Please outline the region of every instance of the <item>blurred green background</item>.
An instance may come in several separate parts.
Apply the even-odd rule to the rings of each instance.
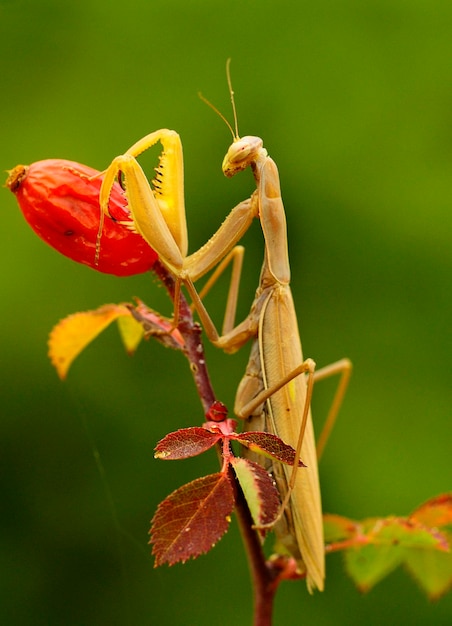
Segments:
[[[452,141],[452,3],[438,0],[205,1],[0,1],[1,169],[56,156],[102,168],[144,134],[161,127],[175,128],[182,137],[185,159],[185,187],[191,251],[205,242],[231,208],[254,189],[250,172],[230,181],[221,174],[221,161],[231,139],[225,125],[196,96],[199,90],[231,118],[224,63],[230,56],[241,133],[260,135],[279,167],[288,220],[294,293],[305,352],[321,366],[347,355],[354,361],[354,375],[340,419],[321,464],[324,510],[354,517],[408,513],[425,499],[451,489],[451,415]],[[141,346],[133,360],[125,356],[113,327],[78,358],[66,382],[59,382],[46,357],[46,337],[53,324],[67,314],[138,296],[166,314],[171,309],[162,289],[147,276],[120,278],[105,276],[63,258],[39,240],[26,225],[11,194],[2,191],[0,432],[2,505],[0,623],[21,626],[117,626],[163,624],[250,624],[251,617],[250,582],[235,519],[229,532],[209,555],[183,565],[155,570],[147,543],[148,524],[159,501],[185,481],[217,470],[215,454],[171,465],[152,460],[154,443],[171,429],[201,423],[203,417],[185,359],[153,342]],[[363,597],[344,575],[340,555],[329,557],[326,592],[309,597],[302,582],[284,584],[277,598],[275,624],[358,625],[443,625],[452,623],[451,596],[431,605],[404,572],[399,570]],[[231,406],[249,351],[227,357],[208,347],[208,361],[217,395]],[[262,237],[257,223],[245,239],[247,249],[240,315],[245,316],[253,296],[262,257]],[[332,390],[326,382],[315,393],[316,418],[321,422]],[[222,284],[208,302],[217,321],[224,304]]]

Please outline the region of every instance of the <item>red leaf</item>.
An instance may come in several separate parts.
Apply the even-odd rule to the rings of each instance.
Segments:
[[[148,307],[141,300],[137,299],[137,306],[133,307],[129,307],[132,315],[137,321],[141,323],[146,334],[146,338],[152,337],[167,347],[179,350],[185,349],[185,342],[179,330],[173,327],[173,320],[168,319]]]
[[[278,512],[280,503],[278,493],[273,480],[265,469],[259,465],[244,458],[232,457],[230,461],[232,465],[244,494],[255,525],[259,527],[263,525],[271,524],[276,517]]]
[[[211,549],[227,530],[234,504],[233,490],[229,480],[225,474],[219,473],[200,478],[176,490],[160,504],[152,521],[151,534],[151,541],[155,558],[155,568],[165,563],[172,565],[178,562],[184,562],[190,558],[195,558]]]
[[[285,443],[278,437],[270,433],[258,431],[250,431],[239,434],[236,438],[240,443],[255,452],[289,465],[293,465],[295,460],[295,450],[289,445]],[[300,459],[298,463],[298,467],[306,467]]]
[[[221,438],[221,434],[214,434],[201,427],[190,427],[173,432],[164,437],[156,446],[154,457],[163,460],[173,460],[189,458],[201,454],[215,445]]]
[[[99,192],[102,180],[98,171],[78,163],[60,159],[50,159],[37,162],[27,166],[19,165],[10,170],[6,185],[15,195],[26,220],[40,238],[62,254],[80,263],[85,264],[98,271],[119,276],[126,276],[141,273],[151,269],[157,259],[157,254],[140,235],[119,224],[116,220],[130,220],[130,216],[122,190],[118,183],[113,186],[109,207],[114,219],[105,217],[101,239],[99,258],[96,262],[96,247],[100,218]]]
[[[439,527],[448,525],[452,525],[452,493],[447,493],[430,499],[419,507],[410,515],[410,519],[414,519],[421,523],[431,527]]]

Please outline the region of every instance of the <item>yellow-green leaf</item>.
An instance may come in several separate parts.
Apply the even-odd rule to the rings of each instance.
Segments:
[[[405,561],[405,565],[408,570],[414,577],[420,586],[426,593],[430,600],[436,600],[447,592],[452,586],[452,554],[450,551],[426,550],[419,549],[410,551],[406,554]]]
[[[122,341],[128,354],[133,354],[144,336],[144,330],[142,324],[137,321],[130,313],[128,316],[122,315],[117,319],[118,327]]]
[[[59,322],[52,330],[49,337],[49,357],[60,378],[64,379],[74,359],[104,330],[114,321],[122,317],[131,317],[130,311],[123,305],[110,304],[91,311],[81,312],[70,315]]]

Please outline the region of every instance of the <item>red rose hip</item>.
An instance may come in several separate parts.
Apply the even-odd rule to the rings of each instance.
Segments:
[[[116,182],[111,192],[109,208],[112,218],[105,216],[99,244],[98,237],[100,217],[99,194],[102,178],[97,170],[75,162],[59,159],[49,159],[34,163],[28,166],[19,165],[10,170],[6,185],[16,196],[24,217],[39,237],[63,255],[103,273],[124,276],[137,274],[150,270],[157,259],[157,254],[140,235],[117,222],[131,219],[121,186]]]

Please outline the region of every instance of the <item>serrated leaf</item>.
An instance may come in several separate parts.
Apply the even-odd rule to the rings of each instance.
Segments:
[[[230,461],[232,465],[244,494],[255,525],[259,527],[263,525],[269,524],[276,518],[280,505],[278,493],[273,481],[265,469],[253,462],[243,458],[232,457]]]
[[[435,550],[427,550],[419,549],[409,551],[405,558],[405,564],[406,568],[413,576],[419,585],[426,593],[430,600],[436,600],[452,588],[452,552],[442,552]],[[451,538],[449,538],[449,546]]]
[[[335,542],[358,541],[360,525],[353,520],[342,516],[330,514],[324,514],[323,518],[324,534],[325,542],[328,544],[332,544]],[[329,551],[333,551],[337,548],[333,545],[329,547]]]
[[[345,563],[347,572],[361,591],[368,591],[377,583],[397,567],[403,561],[403,550],[397,546],[368,544],[357,548],[350,548],[345,554]]]
[[[452,493],[445,493],[430,499],[419,507],[410,515],[410,519],[414,519],[423,524],[430,527],[436,527],[440,528],[444,526],[452,525]]]
[[[435,529],[431,529],[415,521],[400,517],[389,517],[383,520],[379,520],[369,532],[368,537],[371,542],[379,544],[389,544],[399,546],[404,549],[410,549],[415,548],[439,550],[443,551],[447,549],[447,543],[444,537]]]
[[[144,336],[144,330],[142,325],[131,315],[129,310],[129,316],[121,316],[117,319],[118,329],[123,343],[126,350],[129,355],[133,355]]]
[[[433,555],[444,555],[448,547],[446,537],[436,529],[431,529],[412,519],[391,516],[385,519],[370,518],[360,523],[337,516],[326,516],[326,530],[328,541],[338,542],[329,546],[330,551],[341,548],[346,550],[344,557],[347,571],[361,591],[367,591],[399,565],[404,563],[429,594],[444,592],[450,584],[451,573],[449,568],[448,577],[444,576],[443,567],[434,569],[430,581],[428,569],[423,569],[427,563],[436,565],[443,562],[442,557]]]
[[[430,499],[418,508],[408,518],[391,516],[383,519],[372,518],[359,522],[335,515],[324,515],[325,538],[328,543],[326,551],[345,550],[344,554],[347,570],[359,588],[365,592],[401,563],[431,599],[436,599],[452,588],[452,535],[450,528],[452,517],[452,494],[446,493]]]
[[[200,478],[176,490],[160,504],[152,521],[151,534],[152,551],[155,558],[155,568],[165,563],[172,565],[178,562],[184,562],[190,558],[195,558],[202,554],[207,552],[214,546],[227,530],[234,505],[233,489],[226,474],[219,473]]]
[[[285,443],[278,437],[268,432],[256,431],[249,431],[237,435],[236,439],[242,444],[254,452],[261,454],[271,459],[275,459],[284,464],[293,465],[295,460],[295,450],[289,445]],[[298,467],[306,467],[300,459],[298,463]]]
[[[49,357],[61,379],[65,378],[72,363],[79,354],[104,330],[114,321],[123,316],[130,317],[130,312],[124,305],[108,304],[95,310],[77,313],[69,316],[60,321],[51,331],[48,344],[49,350]]]
[[[211,448],[222,438],[222,434],[215,434],[201,427],[191,427],[172,432],[159,441],[155,449],[154,457],[163,460],[173,460],[189,458],[200,454]]]
[[[347,571],[361,591],[367,591],[397,567],[403,561],[404,553],[404,547],[401,541],[399,529],[392,518],[385,520],[371,518],[362,522],[357,528],[358,532],[356,538],[355,546],[348,550],[345,555],[345,562]]]

